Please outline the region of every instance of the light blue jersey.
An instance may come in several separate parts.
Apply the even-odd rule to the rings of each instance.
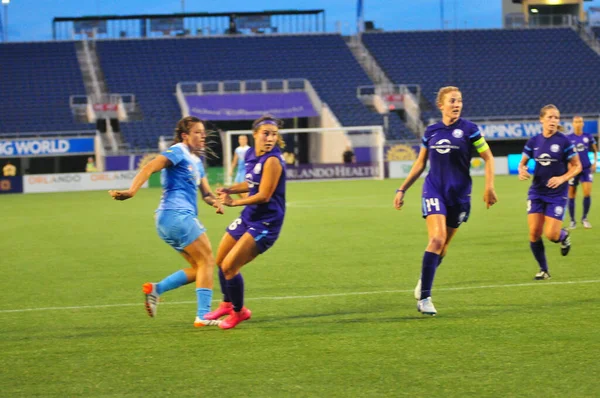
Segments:
[[[235,155],[236,153],[238,158],[237,165],[236,174],[234,182],[237,183],[243,182],[245,179],[245,159],[246,153],[250,147],[248,146],[240,146],[235,149]]]
[[[197,188],[201,179],[204,175],[204,169],[201,165],[199,158],[191,154],[187,146],[181,142],[172,146],[161,154],[168,158],[172,165],[162,170],[161,175],[161,180],[163,192],[159,206],[157,210],[185,210],[190,211],[197,217]],[[202,167],[201,171],[198,167]]]

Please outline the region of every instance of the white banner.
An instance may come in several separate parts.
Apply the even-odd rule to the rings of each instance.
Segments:
[[[23,176],[23,193],[82,191],[95,190],[124,189],[129,188],[138,171],[116,171],[114,172],[80,173],[27,175]],[[144,189],[148,187],[148,181],[143,185]]]
[[[412,161],[389,161],[389,178],[406,178],[410,171],[414,162]],[[485,162],[480,157],[474,157],[471,161],[471,165],[470,174],[473,176],[481,176],[485,175]],[[495,157],[495,175],[509,175],[508,158],[506,157]],[[425,177],[429,171],[429,163],[421,176],[421,177]]]
[[[479,124],[479,128],[483,136],[488,140],[501,139],[526,139],[538,135],[542,133],[542,125],[538,122],[525,122],[503,123],[489,123]],[[591,121],[589,120],[584,122],[584,131],[594,135],[598,133],[598,121]],[[568,121],[561,123],[565,129],[565,134],[569,134],[573,133],[573,126],[571,121]]]

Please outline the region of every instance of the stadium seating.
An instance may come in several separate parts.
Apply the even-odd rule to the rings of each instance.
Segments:
[[[135,93],[144,115],[144,120],[122,124],[122,130],[127,141],[134,147],[155,147],[158,135],[172,135],[175,121],[182,115],[174,95],[176,84],[183,81],[207,81],[297,78],[309,79],[323,101],[329,105],[343,125],[382,125],[383,117],[367,109],[356,96],[356,86],[373,84],[354,58],[340,35],[323,34],[318,35],[292,35],[286,36],[199,38],[142,40],[115,40],[99,41],[96,47],[110,92]],[[409,133],[399,117],[391,117],[391,138],[399,138]]]
[[[593,31],[597,39],[598,38],[600,41],[600,26],[596,27],[592,27],[592,31]]]
[[[45,42],[43,43],[0,43],[0,134],[12,133],[35,132],[42,134],[59,131],[90,130],[89,125],[74,122],[69,105],[69,95],[85,95],[85,88],[76,56],[76,50],[73,42]]]
[[[386,73],[395,83],[420,84],[425,98],[433,105],[437,90],[444,85],[455,85],[461,88],[465,101],[464,114],[468,117],[502,117],[536,115],[542,106],[549,103],[555,103],[563,114],[586,113],[600,113],[600,57],[581,40],[575,31],[567,28],[548,29],[439,31],[367,33],[362,36],[364,43]],[[433,108],[434,112],[425,112],[424,119],[440,113]]]

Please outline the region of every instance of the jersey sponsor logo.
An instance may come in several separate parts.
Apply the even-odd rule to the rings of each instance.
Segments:
[[[459,146],[455,145],[452,145],[451,141],[447,139],[441,139],[431,146],[431,148],[436,150],[437,152],[441,154],[445,154],[449,153],[452,149],[459,149]]]
[[[261,173],[261,169],[262,167],[261,163],[257,163],[254,168],[253,171],[254,174],[259,174]]]
[[[456,138],[462,138],[464,136],[464,132],[460,129],[456,129],[452,132],[452,136]]]
[[[247,183],[249,188],[252,188],[259,185],[259,183],[258,182],[254,182],[253,177],[251,173],[247,173],[245,176],[245,180]]]
[[[540,157],[535,158],[535,161],[539,163],[540,165],[545,166],[549,166],[552,162],[556,162],[559,160],[555,159],[552,159],[550,154],[544,153],[540,155],[538,156]]]
[[[578,143],[575,147],[575,151],[578,152],[585,152],[586,150],[585,144],[581,143]]]
[[[556,153],[560,150],[560,148],[558,144],[553,144],[552,146],[551,144],[550,151]]]

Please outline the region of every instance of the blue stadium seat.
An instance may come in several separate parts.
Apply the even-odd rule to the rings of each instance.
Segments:
[[[69,105],[69,95],[85,95],[85,89],[77,58],[74,42],[12,43],[0,43],[0,134],[12,133],[35,132],[41,134],[59,131],[90,130],[89,124],[75,123]]]
[[[550,29],[439,31],[368,33],[363,35],[363,42],[389,77],[397,84],[420,84],[424,96],[430,103],[433,110],[422,113],[425,121],[430,117],[439,117],[439,112],[435,108],[436,91],[442,86],[453,85],[460,87],[465,101],[464,113],[466,117],[479,118],[497,116],[507,117],[512,116],[536,115],[541,107],[549,103],[557,105],[563,114],[588,113],[600,113],[600,57],[581,40],[574,30],[566,28]]]
[[[332,34],[277,36],[167,39],[145,40],[109,40],[97,42],[97,50],[110,92],[135,93],[145,118],[140,121],[122,124],[122,131],[127,141],[134,147],[156,147],[157,137],[161,135],[171,135],[175,123],[182,115],[174,95],[176,83],[184,81],[210,81],[264,79],[304,78],[310,81],[323,101],[327,103],[343,125],[381,125],[383,117],[367,109],[356,96],[356,86],[373,84],[354,58],[341,36]],[[394,123],[395,134],[400,135],[407,131],[399,117]]]

